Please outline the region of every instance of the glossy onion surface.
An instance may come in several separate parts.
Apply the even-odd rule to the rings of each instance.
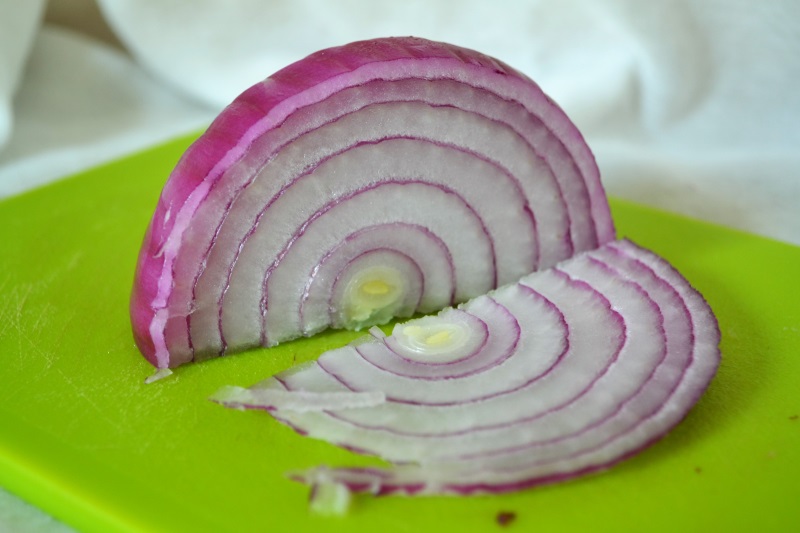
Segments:
[[[268,346],[331,327],[360,329],[418,312],[428,313],[462,302],[614,239],[614,230],[594,158],[575,126],[533,81],[499,61],[470,50],[414,38],[391,38],[360,42],[318,52],[274,74],[238,97],[188,150],[167,181],[142,246],[130,305],[135,342],[150,363],[161,369],[259,345]]]
[[[717,369],[719,334],[716,320],[707,303],[674,268],[661,258],[625,239],[585,252],[443,313],[397,325],[388,337],[375,328],[370,337],[322,355],[317,362],[289,370],[248,389],[231,387],[219,391],[214,400],[239,409],[264,409],[300,433],[360,452],[379,456],[395,464],[387,468],[319,468],[294,476],[312,485],[340,484],[352,491],[408,494],[502,492],[565,479],[606,468],[653,443],[678,423],[702,395]]]

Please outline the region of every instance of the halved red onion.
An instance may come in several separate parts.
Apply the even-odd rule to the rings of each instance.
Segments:
[[[503,63],[468,49],[412,38],[390,38],[360,42],[318,52],[259,83],[238,97],[188,150],[166,183],[140,253],[130,306],[136,344],[150,362],[161,369],[261,344],[268,346],[331,326],[354,328],[385,322],[390,316],[432,311],[464,301],[614,239],[614,230],[595,161],[578,130],[533,81]],[[460,363],[467,374],[483,369],[469,357]],[[519,305],[548,306],[533,297]]]
[[[714,315],[701,295],[666,261],[626,240],[608,243],[442,313],[395,326],[391,337],[375,331],[371,337],[322,355],[318,361],[284,372],[249,389],[228,387],[214,398],[229,407],[263,409],[303,434],[386,459],[395,465],[385,468],[321,468],[297,474],[295,478],[315,486],[335,486],[378,494],[399,492],[408,494],[502,492],[565,479],[606,468],[655,442],[684,417],[711,381],[719,362],[719,332]],[[321,396],[333,399],[328,403],[317,401]]]

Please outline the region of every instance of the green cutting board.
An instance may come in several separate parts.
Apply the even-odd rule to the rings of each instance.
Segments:
[[[191,139],[186,138],[0,203],[0,484],[76,528],[87,531],[278,531],[407,532],[525,531],[780,531],[800,523],[800,312],[798,284],[800,249],[616,201],[612,204],[620,233],[665,256],[708,298],[721,323],[723,363],[711,387],[685,421],[656,445],[607,472],[560,484],[499,496],[457,497],[358,497],[348,517],[330,518],[308,515],[306,488],[285,478],[286,471],[321,465],[373,465],[376,461],[300,436],[262,412],[231,412],[206,399],[223,384],[247,385],[354,338],[354,334],[340,332],[179,369],[173,377],[146,386],[142,381],[153,372],[132,343],[128,315],[128,298],[139,244],[165,178]],[[515,520],[503,527],[496,518],[501,511],[515,513]]]

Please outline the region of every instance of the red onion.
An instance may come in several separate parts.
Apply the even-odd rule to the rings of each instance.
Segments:
[[[314,487],[311,505],[327,511],[346,506],[351,491],[409,494],[503,492],[555,481],[606,468],[657,440],[684,417],[711,381],[719,362],[719,329],[704,299],[666,261],[626,240],[618,242],[592,153],[568,117],[528,78],[500,62],[468,49],[411,38],[369,40],[322,51],[282,70],[239,96],[184,155],[166,184],[140,253],[131,305],[134,334],[139,348],[162,376],[177,365],[259,345],[269,346],[330,327],[360,329],[419,313],[441,312],[395,326],[391,336],[372,326],[367,337],[249,388],[226,387],[213,399],[238,409],[264,409],[299,432],[390,461],[387,468],[317,468],[294,476]]]
[[[407,494],[501,492],[557,481],[603,469],[653,443],[682,419],[704,391],[719,365],[719,329],[707,303],[676,270],[656,255],[624,239],[601,246],[442,313],[397,325],[388,338],[375,328],[371,337],[322,355],[319,361],[281,373],[249,389],[228,387],[213,398],[230,407],[268,410],[277,418],[304,434],[364,453],[375,454],[396,464],[388,468],[321,468],[294,475],[312,486],[336,486],[378,494],[399,492]]]
[[[393,38],[361,42],[318,52],[250,88],[234,101],[187,151],[166,183],[140,252],[131,304],[133,330],[138,347],[151,363],[161,369],[258,345],[268,346],[330,327],[362,328],[419,312],[427,313],[464,301],[614,239],[614,230],[594,158],[575,126],[534,82],[505,64],[481,54],[450,45],[411,38]]]

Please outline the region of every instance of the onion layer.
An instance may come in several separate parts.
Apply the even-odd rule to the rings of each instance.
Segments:
[[[134,337],[142,353],[154,366],[165,368],[257,345],[271,345],[330,327],[360,328],[417,312],[430,312],[468,299],[614,239],[614,229],[593,156],[574,125],[534,82],[505,64],[473,51],[414,38],[392,38],[360,42],[319,52],[284,69],[239,96],[185,154],[166,183],[140,253],[131,304]]]
[[[266,410],[298,432],[388,460],[391,467],[315,469],[294,476],[315,487],[311,501],[320,508],[340,510],[352,491],[417,494],[501,492],[559,480],[608,467],[658,439],[683,418],[711,381],[719,362],[719,330],[710,308],[688,282],[662,259],[626,240],[617,241],[595,160],[578,130],[533,81],[501,62],[467,49],[413,38],[391,38],[360,42],[318,52],[250,88],[229,106],[181,159],[165,186],[140,253],[131,302],[131,316],[136,344],[162,377],[173,366],[259,345],[269,346],[330,327],[360,329],[418,313],[440,313],[397,325],[389,337],[372,327],[370,336],[246,389],[228,386],[213,398],[230,408]]]
[[[230,407],[265,410],[303,434],[392,461],[392,468],[324,468],[296,474],[296,479],[313,485],[334,484],[377,494],[400,492],[408,494],[502,492],[565,479],[605,468],[653,443],[682,419],[707,387],[719,364],[719,331],[713,314],[703,298],[664,260],[624,239],[581,254],[441,314],[397,325],[390,337],[375,331],[372,337],[322,355],[317,362],[279,374],[251,388],[226,388],[214,399]],[[300,398],[307,394],[342,395],[322,408],[310,408]]]

